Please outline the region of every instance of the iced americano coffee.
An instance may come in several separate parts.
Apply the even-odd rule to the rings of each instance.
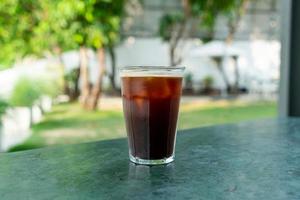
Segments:
[[[155,164],[164,164],[174,161],[174,156],[175,142],[178,116],[182,85],[182,78],[184,67],[142,67],[126,67],[121,69],[122,93],[124,114],[128,138],[130,160],[135,163],[140,164],[154,165]]]

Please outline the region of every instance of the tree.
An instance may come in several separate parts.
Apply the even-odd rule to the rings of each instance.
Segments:
[[[241,19],[246,12],[246,8],[249,2],[249,0],[234,0],[229,9],[224,12],[224,13],[227,18],[228,22],[227,21],[228,32],[225,42],[229,45],[231,45],[235,34],[239,26]],[[237,64],[237,56],[234,56],[233,58],[234,62],[235,76],[235,81],[233,85],[231,88],[232,92],[237,93],[239,89],[239,72]]]
[[[6,67],[10,66],[14,62],[19,58],[23,57],[29,51],[27,43],[30,36],[30,31],[31,27],[35,24],[36,20],[34,15],[32,15],[32,11],[34,7],[32,1],[30,0],[26,3],[20,0],[2,0],[0,6],[0,42],[1,48],[0,59],[0,63]]]
[[[61,1],[57,0],[39,0],[36,2],[40,5],[39,9],[35,9],[35,13],[38,19],[38,22],[32,31],[34,31],[30,41],[31,48],[33,49],[33,53],[37,55],[43,55],[48,52],[49,53],[56,56],[60,67],[63,92],[71,97],[70,91],[68,85],[66,78],[65,65],[62,58],[62,55],[65,51],[77,48],[76,42],[72,39],[75,30],[69,22],[75,15],[76,2],[71,0],[65,0]],[[47,38],[47,40],[44,39]]]
[[[224,1],[216,0],[182,0],[182,4],[183,12],[180,13],[168,14],[162,17],[160,23],[159,34],[163,40],[169,42],[170,58],[170,62],[171,66],[180,64],[182,59],[180,50],[182,47],[179,48],[179,44],[184,42],[189,35],[193,27],[189,26],[189,25],[193,19],[200,22],[199,26],[200,28],[208,30],[209,38],[204,38],[204,41],[211,40],[213,37],[215,24],[218,16],[223,15],[228,19],[228,27],[229,31],[226,40],[228,44],[231,42],[234,35],[238,27],[239,22],[245,11],[246,6],[249,0],[228,0]],[[236,65],[235,70],[236,80],[233,88],[231,85],[221,63],[223,58],[217,57],[213,59],[216,61],[218,67],[217,67],[226,85],[227,91],[230,91],[234,88],[238,88],[238,69]]]
[[[160,21],[159,32],[160,37],[165,41],[169,43],[170,66],[172,66],[180,64],[182,60],[180,49],[183,49],[180,47],[179,49],[179,44],[184,42],[189,36],[192,30],[192,20],[200,21],[199,27],[207,29],[211,33],[211,37],[213,37],[213,31],[217,16],[221,14],[230,8],[231,8],[235,0],[228,0],[224,1],[216,0],[181,0],[182,8],[182,12],[178,13],[174,13],[168,14],[162,17]]]
[[[227,19],[228,34],[225,41],[229,46],[231,44],[235,33],[236,33],[240,21],[242,17],[245,13],[247,4],[250,0],[228,0],[224,1],[212,0],[208,0],[206,1],[199,1],[198,7],[199,11],[201,10],[205,10],[202,15],[201,21],[201,25],[211,31],[213,30],[218,16],[225,16]],[[215,57],[214,60],[217,64],[217,68],[222,76],[228,92],[237,92],[238,88],[238,75],[237,58],[235,55],[233,59],[235,63],[235,75],[236,77],[234,85],[230,84],[229,80],[223,68],[222,62],[223,58]]]
[[[10,0],[5,0],[0,2],[0,44],[1,48],[0,57],[0,69],[6,68],[13,63],[14,60],[17,55],[15,51],[14,51],[16,46],[20,46],[18,44],[19,41],[13,41],[14,35],[15,35],[16,23],[15,18],[11,17],[15,15],[16,11],[16,0],[8,1]]]
[[[226,43],[229,44],[232,42],[235,33],[238,27],[241,17],[244,15],[246,6],[249,0],[228,0],[224,1],[216,0],[182,0],[182,4],[183,12],[179,13],[167,14],[161,18],[159,30],[159,34],[163,40],[169,43],[170,66],[179,65],[182,60],[180,49],[179,44],[184,42],[189,35],[193,27],[189,26],[194,18],[200,22],[199,27],[208,30],[209,38],[204,38],[205,42],[213,38],[215,24],[218,16],[223,15],[228,19],[228,34],[226,38]],[[221,63],[223,59],[220,57],[215,57],[214,60],[217,64],[217,68],[219,71],[226,85],[226,90],[230,92],[237,91],[239,86],[238,80],[239,74],[237,64],[237,57],[233,57],[235,64],[235,84],[231,85],[223,67]]]
[[[122,20],[122,25],[123,31],[129,30],[131,26],[130,23],[125,23],[131,21],[132,21],[132,17],[135,17],[141,14],[142,10],[141,5],[141,0],[119,0],[114,2],[112,5],[110,15],[115,17],[115,23],[111,24],[112,23],[107,23],[107,27],[106,27],[105,31],[108,36],[108,42],[105,48],[106,49],[111,61],[111,69],[109,74],[106,70],[106,73],[110,81],[111,86],[114,91],[116,91],[115,75],[116,73],[116,64],[117,56],[115,52],[115,47],[125,38],[121,36],[121,22]]]
[[[187,25],[188,21],[192,18],[191,7],[191,1],[189,0],[182,0],[182,2],[183,12],[181,13],[167,14],[161,18],[160,23],[159,30],[159,34],[163,40],[169,42],[169,46],[170,64],[172,66],[178,65],[182,60],[177,48],[179,43],[183,38],[187,30]]]
[[[239,26],[241,19],[245,14],[246,12],[246,8],[249,2],[249,0],[233,0],[233,2],[229,8],[228,6],[228,9],[224,11],[224,14],[227,19],[228,34],[227,35],[226,39],[225,39],[228,44],[232,43],[233,39],[234,36]]]
[[[212,30],[214,29],[217,17],[221,15],[227,19],[227,23],[228,31],[227,38],[226,36],[225,41],[229,46],[231,44],[234,36],[238,28],[240,21],[242,17],[245,13],[246,7],[249,0],[236,0],[216,1],[218,0],[212,1],[202,1],[203,4],[198,8],[200,12],[201,8],[206,11],[202,15],[202,26],[213,32]],[[239,74],[237,64],[237,57],[233,56],[235,72],[235,82],[232,86],[223,68],[222,62],[223,58],[219,58],[217,57],[213,59],[218,63],[217,68],[222,76],[228,92],[232,92],[236,93],[238,90],[238,79]]]
[[[70,38],[70,36],[66,22],[70,13],[65,9],[65,5],[61,6],[65,1],[37,0],[2,0],[0,6],[0,40],[2,47],[4,46],[12,50],[11,61],[13,62],[18,58],[22,58],[28,55],[34,55],[38,57],[44,56],[45,52],[49,52],[54,53],[58,44],[66,49],[74,48],[74,43]],[[9,55],[5,55],[4,58]]]
[[[113,49],[119,40],[120,23],[123,11],[125,0],[90,0],[86,1],[82,0],[15,0],[14,4],[10,4],[7,0],[6,4],[14,8],[7,18],[12,19],[10,23],[4,22],[14,35],[9,35],[8,49],[17,50],[18,54],[12,56],[14,60],[19,54],[21,58],[28,55],[44,56],[46,52],[56,55],[59,59],[61,67],[62,75],[64,75],[64,66],[61,58],[64,51],[80,47],[80,57],[81,62],[80,71],[82,83],[82,102],[85,108],[95,109],[101,92],[102,84],[105,68],[105,59],[104,52],[108,48],[115,66],[115,57]],[[99,65],[97,78],[93,85],[90,79],[88,66],[87,49],[91,49],[96,52]],[[11,46],[16,43],[23,47],[19,49],[13,46]],[[111,75],[112,83],[115,76]],[[66,80],[63,79],[66,88]],[[21,23],[17,23],[19,19]],[[113,71],[116,69],[114,65]]]
[[[97,80],[94,88],[92,91],[92,96],[89,108],[94,110],[97,106],[99,98],[101,94],[103,74],[105,69],[105,49],[108,49],[111,58],[112,64],[112,72],[109,77],[113,88],[115,88],[115,82],[114,77],[115,76],[116,60],[115,62],[116,57],[114,51],[114,46],[118,43],[120,39],[120,35],[121,19],[124,13],[124,6],[126,2],[125,0],[113,0],[109,1],[99,1],[96,5],[95,14],[98,23],[102,24],[102,29],[105,36],[106,34],[106,40],[103,41],[102,47],[98,48],[97,52],[98,52],[97,58],[99,63],[102,63],[103,67],[100,69],[100,73]]]
[[[116,0],[112,3],[111,3],[108,15],[110,16],[110,20],[108,17],[108,21],[105,23],[106,25],[104,29],[104,33],[108,36],[107,39],[108,39],[106,44],[105,45],[106,48],[111,60],[111,72],[108,76],[112,87],[112,89],[116,90],[115,80],[116,66],[116,61],[115,46],[120,42],[121,38],[120,34],[121,24],[121,19],[124,17],[125,13],[125,4],[128,2],[125,0]]]
[[[1,4],[0,9],[0,14],[4,20],[0,22],[3,28],[2,32],[7,31],[8,39],[0,36],[0,41],[6,39],[2,46],[6,51],[10,50],[11,53],[5,52],[5,56],[2,54],[4,58],[11,56],[11,58],[4,64],[9,65],[17,59],[30,55],[30,56],[43,57],[46,53],[55,54],[58,58],[59,64],[62,77],[61,81],[65,92],[67,89],[67,85],[65,79],[65,68],[62,59],[62,52],[71,49],[76,48],[76,44],[72,38],[72,27],[69,27],[68,21],[74,14],[72,7],[71,1],[66,0],[62,1],[56,0],[12,0],[14,1],[4,0],[4,4]],[[72,2],[75,6],[75,1]]]
[[[120,24],[120,20],[125,0],[119,0],[114,1],[110,0],[91,0],[89,1],[77,0],[76,14],[70,21],[72,27],[75,27],[75,32],[74,37],[75,41],[80,48],[80,75],[82,84],[81,91],[81,103],[85,108],[93,110],[97,107],[102,88],[102,82],[105,70],[105,49],[114,45],[118,38]],[[88,49],[91,49],[95,51],[98,62],[97,80],[92,83],[89,76]]]

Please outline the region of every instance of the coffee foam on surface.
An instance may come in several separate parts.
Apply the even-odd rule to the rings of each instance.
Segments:
[[[182,74],[174,73],[176,72],[167,74],[162,73],[148,72],[121,72],[120,75],[122,77],[174,77],[179,78],[184,76]]]

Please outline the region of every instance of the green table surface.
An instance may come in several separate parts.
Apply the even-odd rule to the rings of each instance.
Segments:
[[[0,200],[10,199],[14,200],[25,199],[152,199],[240,199],[258,199],[262,200],[277,199],[300,199],[300,119],[292,118],[289,119],[272,119],[192,129],[180,131],[177,138],[176,161],[170,165],[152,167],[135,165],[128,161],[127,140],[121,139],[82,144],[59,146],[14,153],[0,154]]]

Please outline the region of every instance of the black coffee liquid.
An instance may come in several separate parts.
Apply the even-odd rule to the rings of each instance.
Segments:
[[[172,77],[154,76],[152,77],[122,77],[122,87],[123,105],[129,144],[131,155],[143,159],[150,159],[152,160],[168,158],[173,154],[176,131],[181,91],[182,77]]]

